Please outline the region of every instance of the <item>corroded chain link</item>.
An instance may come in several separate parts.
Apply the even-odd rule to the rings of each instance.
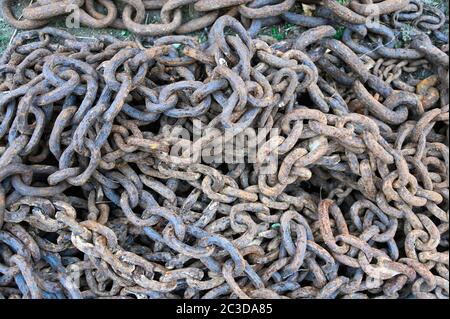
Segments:
[[[367,31],[362,26],[376,16],[381,16],[384,23],[380,25],[371,24],[370,31],[381,36],[379,41],[388,40],[393,35],[385,25],[389,24],[399,29],[406,25],[413,25],[417,30],[432,32],[444,42],[449,38],[441,30],[446,20],[445,14],[433,6],[424,4],[419,0],[387,0],[374,2],[353,0],[344,5],[335,0],[306,0],[302,1],[290,0],[152,0],[148,1],[138,0],[78,0],[36,1],[15,16],[12,7],[14,0],[0,0],[0,8],[6,22],[18,29],[27,30],[39,28],[47,25],[56,18],[65,16],[78,25],[93,28],[108,28],[126,29],[138,35],[147,36],[158,36],[174,34],[185,34],[201,30],[214,24],[219,16],[230,15],[240,20],[253,36],[262,28],[277,24],[283,21],[309,28],[329,24],[338,24],[348,26],[346,40],[352,42],[349,36],[353,33],[363,37],[367,35]],[[395,56],[395,51],[391,51],[393,45],[371,52],[371,55]],[[317,6],[316,16],[312,16],[299,9],[303,3]],[[365,46],[356,44],[357,50],[366,50]],[[415,54],[402,52],[403,56]],[[154,16],[150,21],[148,16]]]
[[[449,147],[448,48],[435,46],[425,32],[418,33],[409,49],[378,45],[389,42],[397,23],[411,21],[424,30],[439,32],[440,14],[416,1],[351,2],[348,7],[324,0],[313,18],[291,13],[293,1],[127,1],[119,22],[114,2],[104,0],[107,16],[94,11],[93,1],[72,1],[86,8],[85,25],[95,21],[101,27],[122,23],[136,33],[161,35],[191,28],[182,22],[181,7],[191,4],[206,15],[199,18],[203,27],[212,24],[206,44],[184,34],[158,37],[149,48],[108,36],[81,40],[68,33],[51,27],[19,33],[0,59],[0,298],[320,298],[448,298]],[[309,28],[293,41],[271,44],[253,37],[249,20],[260,21],[276,16]],[[36,5],[23,11],[22,28],[34,28],[61,13],[57,2],[38,1]],[[392,28],[359,26],[375,9]],[[162,25],[142,25],[145,9],[161,9]],[[236,150],[227,149],[227,142],[242,138],[254,135],[255,145]],[[425,66],[432,74],[421,81],[407,77]],[[337,39],[333,20],[346,26],[342,40]],[[217,15],[221,10],[235,10],[234,15]],[[8,12],[8,1],[2,1],[3,11]]]

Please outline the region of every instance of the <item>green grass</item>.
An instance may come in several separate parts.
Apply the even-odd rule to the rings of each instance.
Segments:
[[[395,42],[394,47],[394,48],[399,49],[397,48],[402,48],[406,45],[405,44],[402,40],[399,39]]]
[[[344,32],[344,29],[346,28],[342,27],[336,27],[336,33],[334,37],[335,39],[340,40],[341,40]]]
[[[444,1],[440,0],[422,0],[423,3],[427,5],[433,6],[438,8],[441,7]]]
[[[426,5],[428,5],[436,8],[440,10],[445,13],[446,16],[450,15],[449,14],[449,2],[444,0],[422,0],[422,2]]]
[[[349,4],[350,2],[350,0],[337,0],[338,3],[345,6]]]
[[[285,40],[289,35],[291,30],[293,29],[294,25],[287,23],[286,24],[278,26],[272,26],[271,31],[271,36],[275,39],[279,41]]]
[[[201,33],[200,31],[197,37],[200,44],[206,43],[208,40],[208,36],[206,31],[202,31]]]
[[[413,37],[413,35],[414,27],[408,24],[406,24],[402,26],[401,31],[401,40],[405,43],[407,43],[411,41]]]
[[[1,55],[8,45],[12,36],[14,32],[14,29],[12,28],[1,19],[0,20],[0,28],[2,32],[0,34],[0,55]]]

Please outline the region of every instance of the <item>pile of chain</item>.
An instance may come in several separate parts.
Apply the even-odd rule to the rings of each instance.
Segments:
[[[60,16],[67,16],[73,13],[73,18],[78,20],[81,25],[93,28],[104,28],[109,27],[121,29],[127,29],[138,35],[157,36],[173,34],[184,34],[200,30],[210,26],[222,15],[228,15],[241,18],[248,25],[254,24],[254,28],[263,23],[269,23],[273,24],[280,20],[282,15],[287,13],[296,5],[296,0],[191,0],[101,0],[97,1],[91,0],[61,0],[57,1],[39,0],[22,10],[20,19],[15,16],[11,7],[15,1],[7,0],[1,0],[1,9],[7,22],[17,28],[25,30],[39,28],[47,25],[51,20]],[[149,23],[148,15],[158,12],[158,21],[154,20]]]
[[[221,15],[228,15],[237,18],[249,31],[250,35],[254,36],[264,27],[286,22],[308,28],[335,23],[343,24],[347,26],[354,26],[349,28],[356,33],[363,29],[353,27],[367,23],[367,17],[378,16],[385,16],[391,13],[401,13],[393,16],[391,22],[397,27],[410,20],[414,26],[435,32],[439,37],[444,38],[449,37],[438,30],[445,24],[446,18],[443,12],[432,6],[423,4],[420,0],[349,1],[349,7],[345,6],[334,0],[167,0],[46,0],[38,0],[22,10],[17,17],[14,13],[11,6],[17,1],[9,0],[0,0],[0,9],[6,22],[18,29],[23,30],[37,29],[47,25],[56,18],[64,16],[74,23],[91,28],[108,28],[126,29],[137,35],[146,36],[159,36],[175,34],[186,34],[201,30],[212,25]],[[314,16],[298,13],[296,7],[302,4],[311,4],[318,7]],[[387,36],[381,29],[380,34]]]
[[[206,44],[199,44],[194,36],[165,36],[152,41],[147,49],[141,43],[121,41],[108,36],[80,40],[63,31],[51,27],[18,33],[0,60],[0,298],[14,298],[448,298],[449,154],[448,43],[437,48],[426,33],[419,30],[409,48],[393,48],[395,23],[420,19],[424,11],[420,1],[386,1],[376,3],[388,24],[364,26],[358,17],[366,13],[364,5],[353,2],[352,11],[334,1],[322,2],[346,28],[341,41],[334,38],[337,30],[323,20],[319,26],[311,26],[295,40],[271,44],[252,36],[239,20],[227,15],[215,19]],[[262,141],[255,161],[250,160],[247,148],[241,151],[244,162],[208,161],[191,155],[211,150],[222,160],[229,151],[223,144],[249,129],[255,129],[257,140]],[[252,11],[240,1],[209,1],[197,1],[197,6],[224,3],[240,4],[239,12]],[[432,74],[421,81],[407,75],[426,67]],[[436,19],[423,19],[417,24],[440,33],[432,26]],[[209,129],[198,140],[193,138],[198,129]],[[269,136],[271,130],[278,129],[279,135]],[[260,1],[287,4],[293,1]],[[50,5],[49,1],[37,1],[42,5]],[[392,5],[402,3],[402,10]]]

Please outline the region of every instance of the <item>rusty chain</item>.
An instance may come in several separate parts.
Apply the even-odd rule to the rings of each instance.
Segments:
[[[211,26],[221,15],[230,15],[241,21],[252,36],[256,35],[261,28],[277,24],[283,21],[308,28],[329,24],[340,24],[348,27],[347,32],[354,32],[361,36],[365,36],[362,26],[373,16],[381,16],[383,22],[399,28],[408,23],[423,31],[432,32],[443,41],[448,41],[448,36],[441,30],[447,19],[444,13],[431,5],[424,4],[419,0],[349,1],[346,6],[335,0],[178,0],[58,0],[54,1],[38,0],[16,14],[12,8],[14,1],[8,0],[0,0],[0,9],[6,22],[20,30],[29,30],[44,27],[57,17],[68,17],[79,25],[91,28],[110,28],[126,29],[137,35],[144,36],[159,36],[175,34],[188,34]],[[315,16],[310,16],[301,10],[301,4],[318,6]],[[390,36],[383,26],[370,31],[382,36],[380,40]],[[381,49],[372,54],[383,54]]]
[[[0,298],[245,298],[448,298],[449,152],[448,43],[438,47],[429,37],[440,37],[442,14],[417,1],[351,2],[349,6],[323,0],[313,17],[290,12],[295,1],[127,1],[119,21],[114,1],[97,1],[108,9],[107,16],[93,10],[94,1],[72,1],[83,9],[84,25],[104,27],[122,23],[137,34],[162,35],[192,31],[195,25],[211,26],[206,44],[186,35],[169,35],[156,38],[149,47],[107,36],[80,40],[67,32],[49,27],[19,33],[0,59]],[[309,28],[294,40],[270,44],[251,33],[269,19],[299,24]],[[26,29],[44,26],[48,20],[59,14],[59,2],[40,1],[23,11],[25,19],[15,26]],[[223,162],[229,151],[224,144],[252,128],[260,145],[252,162],[249,148],[241,151],[242,162]],[[396,48],[390,44],[399,25],[413,20],[419,30],[409,48]],[[182,23],[181,7],[190,4],[205,15],[188,25]],[[147,9],[161,9],[162,26],[140,24]],[[382,25],[362,26],[375,9],[382,15]],[[211,151],[217,154],[210,162],[191,155]],[[431,75],[418,80],[413,73],[427,68]],[[336,39],[336,24],[346,26],[341,40]],[[197,139],[193,138],[199,127],[208,129]],[[2,1],[2,11],[8,13],[8,1]]]

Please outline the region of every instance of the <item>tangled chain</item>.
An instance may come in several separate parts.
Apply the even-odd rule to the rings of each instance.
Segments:
[[[57,17],[72,14],[79,24],[91,28],[110,28],[126,29],[139,36],[159,36],[177,34],[186,34],[201,30],[214,24],[219,16],[228,15],[240,20],[247,29],[251,36],[255,36],[262,28],[285,22],[309,28],[330,24],[338,24],[347,26],[353,32],[363,35],[361,25],[366,23],[374,16],[381,16],[390,21],[383,21],[397,28],[409,22],[419,29],[434,32],[436,36],[448,43],[448,36],[440,30],[446,22],[445,14],[433,6],[425,5],[419,0],[350,1],[349,7],[332,0],[167,0],[38,0],[22,10],[19,17],[15,16],[11,7],[15,1],[9,0],[0,0],[0,9],[6,22],[18,29],[29,30],[44,27]],[[304,3],[318,6],[315,16],[297,13],[296,6]],[[383,38],[389,37],[384,27],[375,32]],[[159,14],[149,22],[149,16],[159,10]]]
[[[365,5],[352,1],[350,8],[325,0],[318,10],[346,26],[342,40],[335,39],[336,29],[319,16],[320,25],[310,27],[295,40],[270,45],[261,39],[254,39],[241,22],[230,15],[216,16],[206,44],[200,44],[191,36],[166,36],[154,40],[150,47],[105,36],[92,40],[80,40],[68,33],[51,27],[19,33],[0,59],[0,298],[441,298],[448,298],[449,150],[448,46],[436,47],[425,32],[419,30],[409,48],[395,48],[389,44],[397,24],[412,19],[430,32],[441,19],[424,18],[421,1],[384,1],[375,3],[387,24],[363,26],[359,17],[371,15]],[[263,142],[253,163],[244,149],[245,162],[235,164],[197,160],[179,149],[204,150],[230,137],[224,133],[233,132],[232,138],[247,129],[279,129],[279,136],[257,135]],[[265,19],[264,11],[245,5],[250,1],[168,1],[163,1],[167,16],[178,20],[180,3],[196,3],[196,8],[217,9],[234,5],[242,16],[254,12],[249,18]],[[298,16],[287,13],[293,1],[260,1],[265,4],[277,2],[282,16],[295,21]],[[433,74],[421,81],[408,79],[407,75],[425,67]],[[122,22],[131,23],[134,4],[142,1],[126,1]],[[196,140],[191,139],[199,125],[212,129]],[[33,17],[42,8],[37,6],[23,12],[26,19]],[[60,2],[38,1],[39,6],[55,6]],[[176,135],[181,128],[190,133],[189,139]],[[94,1],[73,1],[87,8]],[[274,166],[274,172],[264,173],[265,166]],[[227,148],[215,148],[225,157]],[[145,1],[144,9],[158,1]],[[22,20],[34,27],[34,20]],[[104,6],[114,2],[102,0]]]

